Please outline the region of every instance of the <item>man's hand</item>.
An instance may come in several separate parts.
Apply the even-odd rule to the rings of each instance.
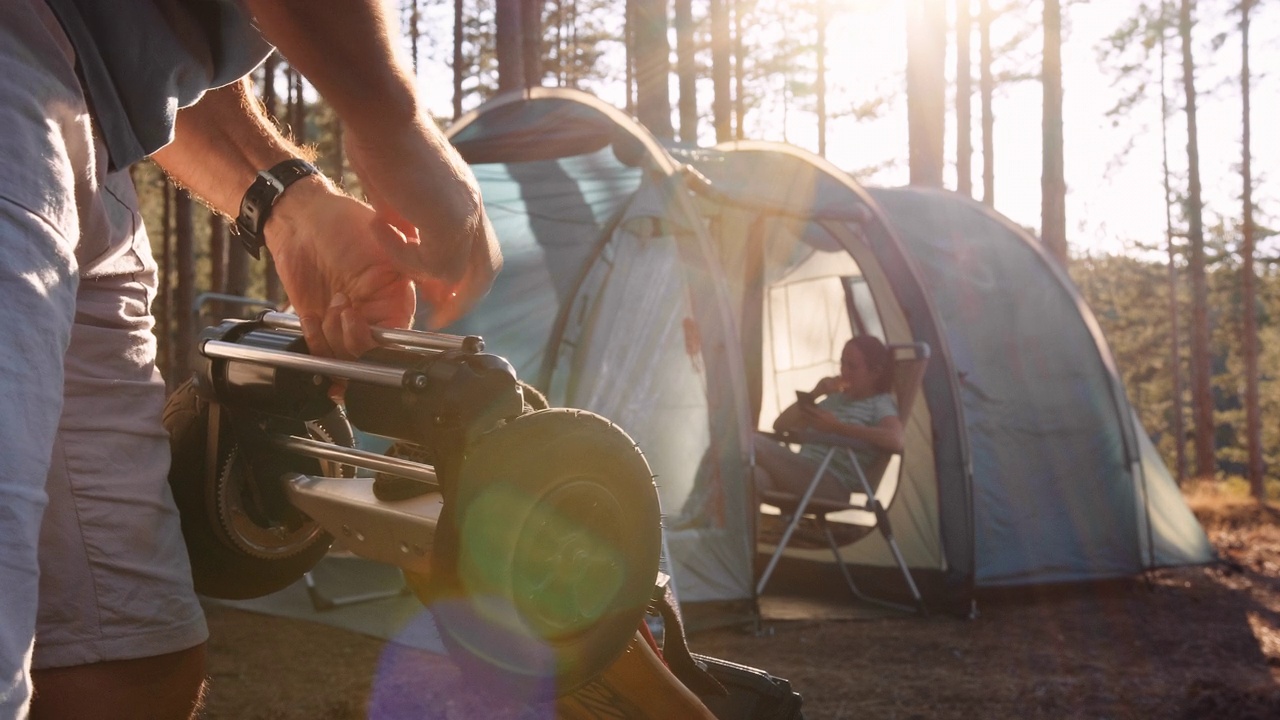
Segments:
[[[379,134],[374,142],[364,143],[354,130],[345,135],[346,154],[361,181],[365,194],[383,219],[401,231],[406,241],[394,248],[394,256],[417,285],[421,297],[432,307],[426,324],[437,329],[459,318],[487,293],[502,263],[496,238],[485,214],[469,168],[451,153],[440,147],[433,133],[419,125],[430,120],[419,120],[398,130]],[[448,177],[447,187],[442,187],[441,176]]]
[[[372,208],[339,192],[321,178],[313,177],[294,183],[277,203],[263,231],[282,281],[299,316],[309,348],[315,353],[345,358],[357,357],[376,345],[369,326],[409,327],[414,313],[413,287],[393,257],[407,241],[397,229],[383,221]]]

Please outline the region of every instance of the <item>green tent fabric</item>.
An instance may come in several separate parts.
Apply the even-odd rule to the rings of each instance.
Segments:
[[[900,544],[932,607],[967,609],[977,587],[1087,580],[1131,575],[1148,568],[1210,561],[1213,552],[1130,409],[1104,340],[1078,293],[1023,232],[990,210],[949,193],[912,190],[865,190],[821,158],[781,144],[739,143],[711,149],[664,148],[626,115],[581,92],[537,89],[499,96],[455,124],[448,133],[476,173],[507,262],[492,291],[453,331],[479,334],[554,403],[599,412],[633,434],[654,469],[666,518],[667,565],[682,603],[752,602],[757,509],[751,488],[750,433],[772,421],[796,388],[834,371],[843,340],[864,332],[891,342],[925,341],[934,349],[900,463],[893,463],[881,486]],[[873,575],[892,564],[884,543],[871,536],[842,548],[844,558]],[[789,548],[786,561],[798,567],[829,565],[829,552]],[[864,525],[868,519],[851,512],[843,521]]]

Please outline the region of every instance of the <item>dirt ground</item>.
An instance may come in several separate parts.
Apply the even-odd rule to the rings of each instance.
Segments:
[[[728,629],[695,634],[689,641],[693,651],[757,667],[789,680],[802,696],[807,720],[850,718],[1187,718],[1280,718],[1280,510],[1200,493],[1190,501],[1226,563],[1210,567],[1162,571],[1132,582],[1043,593],[1032,597],[980,598],[977,619],[945,617],[844,621],[773,623],[771,635]],[[341,630],[211,606],[210,683],[204,718],[247,720],[390,718],[492,718],[498,714],[469,693],[458,693],[460,675],[446,659]],[[521,719],[551,717],[545,707],[516,714]]]

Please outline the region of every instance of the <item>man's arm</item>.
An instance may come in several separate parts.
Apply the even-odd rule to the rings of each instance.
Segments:
[[[434,305],[430,323],[436,327],[457,318],[487,291],[501,265],[501,255],[471,171],[445,139],[418,101],[413,76],[396,50],[395,35],[383,1],[377,0],[246,0],[264,36],[311,82],[343,121],[345,148],[371,203],[385,219],[403,232],[409,242],[399,247],[397,259],[405,263],[423,296]]]
[[[318,353],[353,357],[374,346],[369,324],[406,327],[413,318],[414,304],[412,284],[393,257],[406,240],[367,205],[343,194],[321,176],[310,176],[292,184],[276,203],[264,229],[264,237],[285,288],[302,321],[308,344]],[[221,212],[235,217],[241,197],[259,171],[302,152],[282,137],[264,115],[244,80],[208,93],[196,104],[178,112],[174,142],[152,156],[170,175]]]

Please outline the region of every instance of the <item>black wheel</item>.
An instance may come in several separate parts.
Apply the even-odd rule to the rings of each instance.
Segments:
[[[568,693],[600,674],[615,660],[635,634],[652,594],[661,551],[659,503],[649,466],[630,437],[603,418],[580,410],[552,409],[523,415],[483,436],[466,451],[459,468],[454,498],[447,500],[434,541],[434,563],[431,578],[410,577],[410,584],[432,611],[447,645],[471,682],[498,682],[538,687],[558,695]]]
[[[289,507],[285,512],[263,512],[261,495],[254,486],[245,455],[236,445],[225,412],[222,416],[219,448],[212,475],[207,464],[209,404],[198,397],[190,380],[175,390],[166,403],[163,424],[169,433],[172,458],[169,482],[180,516],[197,593],[220,599],[244,599],[262,596],[286,588],[314,566],[327,552],[333,538],[303,514]],[[337,409],[317,422],[298,423],[297,433],[349,447],[354,446],[354,436],[344,416]],[[314,461],[300,461],[299,471],[315,475],[348,476],[353,469]]]

